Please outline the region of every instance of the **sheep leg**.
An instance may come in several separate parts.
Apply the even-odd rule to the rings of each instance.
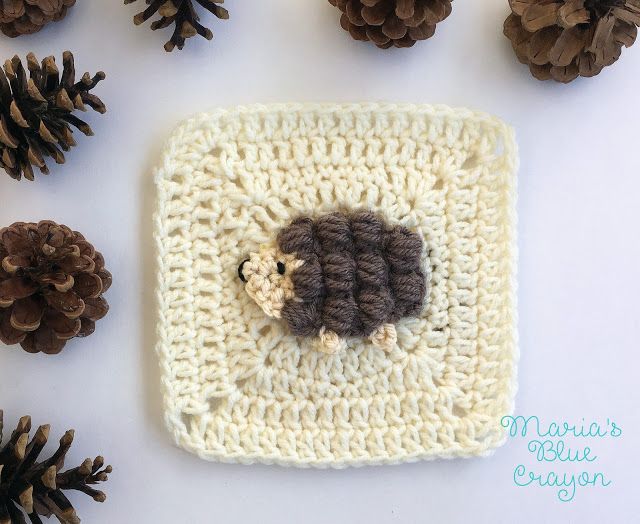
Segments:
[[[391,351],[395,346],[397,342],[397,332],[394,324],[384,324],[379,327],[369,336],[369,340],[373,343],[373,345],[387,352]]]
[[[346,340],[342,338],[335,332],[328,330],[323,326],[320,330],[319,337],[316,345],[316,349],[321,352],[331,355],[337,354],[346,348]]]

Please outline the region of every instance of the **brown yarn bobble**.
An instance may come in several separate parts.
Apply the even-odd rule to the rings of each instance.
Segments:
[[[0,30],[7,36],[14,38],[22,35],[35,33],[39,31],[49,22],[62,20],[66,15],[68,10],[74,5],[76,0],[0,0]]]
[[[59,353],[70,338],[85,337],[93,333],[96,322],[107,314],[109,307],[103,295],[111,285],[111,274],[105,269],[103,256],[79,233],[49,220],[38,223],[16,223],[0,231],[0,341],[9,345],[20,344],[25,351],[32,353],[43,352],[49,354]]]
[[[413,46],[417,41],[431,38],[435,33],[436,25],[448,17],[452,10],[452,0],[328,0],[333,5],[340,9],[342,13],[340,24],[355,40],[372,42],[379,48],[386,49],[393,46],[401,48]]]
[[[281,315],[296,336],[316,336],[322,326],[342,337],[351,336],[367,337],[382,324],[396,322],[401,318],[419,315],[422,310],[427,288],[425,275],[420,267],[424,243],[419,235],[401,226],[388,227],[380,217],[368,210],[351,213],[331,213],[314,220],[308,217],[302,217],[295,220],[278,235],[278,246],[283,253],[294,254],[305,263],[291,274],[297,300],[287,301]]]

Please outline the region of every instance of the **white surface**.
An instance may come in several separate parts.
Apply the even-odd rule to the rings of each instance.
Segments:
[[[70,49],[75,53],[78,71],[105,69],[109,78],[96,91],[108,105],[108,115],[89,114],[96,137],[81,140],[64,166],[53,168],[53,176],[19,184],[0,175],[0,224],[50,218],[79,229],[103,252],[115,281],[107,297],[113,309],[89,340],[72,342],[59,357],[32,356],[13,348],[0,350],[0,403],[9,426],[27,412],[39,423],[51,422],[55,438],[70,426],[77,429],[71,460],[102,451],[116,469],[105,489],[109,497],[104,506],[72,494],[85,523],[95,523],[388,522],[637,522],[640,516],[633,494],[637,494],[638,364],[639,233],[637,211],[640,159],[637,153],[637,88],[640,77],[640,46],[624,51],[620,62],[594,79],[563,86],[534,81],[516,60],[500,29],[508,10],[505,0],[456,0],[452,16],[439,26],[436,38],[407,50],[385,52],[351,40],[338,26],[338,12],[324,1],[283,0],[227,2],[233,18],[225,24],[206,17],[216,36],[214,43],[192,38],[184,51],[167,54],[161,49],[169,34],[132,26],[131,17],[144,4],[122,7],[118,1],[80,1],[66,21],[50,26],[37,35],[16,40],[0,39],[1,58],[33,51],[40,57]],[[615,419],[624,430],[621,439],[593,443],[600,457],[597,467],[614,483],[607,488],[579,490],[573,503],[561,504],[550,489],[514,487],[511,476],[516,463],[530,463],[523,441],[511,441],[490,459],[447,461],[341,471],[295,470],[261,466],[247,467],[206,463],[172,446],[162,425],[157,366],[153,351],[154,331],[151,171],[164,141],[180,119],[217,106],[278,101],[351,101],[355,100],[425,102],[467,106],[494,113],[517,127],[522,159],[519,193],[521,357],[517,413],[570,421]]]

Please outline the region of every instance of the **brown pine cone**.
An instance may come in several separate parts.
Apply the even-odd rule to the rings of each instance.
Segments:
[[[93,460],[87,459],[78,467],[63,471],[65,459],[74,439],[74,430],[68,430],[60,440],[58,449],[47,459],[39,458],[48,441],[50,429],[48,425],[40,426],[30,440],[31,418],[27,416],[21,418],[16,428],[2,446],[3,413],[0,409],[0,524],[26,524],[27,520],[33,524],[44,522],[39,516],[48,517],[55,516],[58,522],[65,524],[79,524],[80,520],[72,504],[65,494],[71,491],[83,492],[97,502],[104,502],[106,495],[92,486],[107,481],[112,469],[108,464],[105,468],[103,457],[99,456]]]
[[[452,0],[328,0],[331,4],[339,8],[343,13],[340,20],[342,28],[350,33],[355,40],[366,41],[371,41],[377,46],[384,49],[392,47],[411,47],[419,40],[426,40],[434,35],[437,24],[447,18],[452,10]]]
[[[61,75],[53,56],[45,58],[40,64],[33,53],[27,55],[26,68],[18,56],[6,61],[0,73],[0,166],[11,177],[19,181],[23,176],[28,180],[34,180],[34,167],[38,167],[41,173],[49,174],[44,158],[51,157],[58,165],[65,162],[64,153],[76,145],[71,127],[75,127],[87,136],[94,135],[91,127],[84,121],[73,114],[76,110],[85,111],[87,106],[100,113],[106,113],[106,108],[100,98],[90,92],[106,77],[102,71],[92,77],[86,72],[77,83],[73,54],[67,50],[63,55],[63,70]]]
[[[25,34],[30,34],[38,32],[49,22],[62,20],[66,16],[68,9],[74,5],[76,0],[2,0],[0,3],[0,30],[6,35],[13,38]]]
[[[75,337],[84,337],[93,333],[96,321],[104,317],[108,311],[108,304],[102,296],[111,285],[111,274],[105,270],[103,256],[79,233],[50,221],[43,221],[39,223],[16,223],[0,231],[0,341],[9,345],[20,343],[24,350],[31,353],[43,352],[49,354],[60,353],[67,341]]]
[[[227,10],[218,4],[222,4],[225,0],[145,0],[148,7],[134,17],[134,24],[138,26],[158,14],[160,18],[150,24],[153,31],[174,25],[174,29],[171,37],[164,47],[167,52],[171,52],[175,48],[182,50],[188,38],[199,35],[210,41],[213,37],[212,31],[199,23],[200,18],[197,10],[193,3],[194,2],[218,18],[224,20],[230,18]],[[130,4],[138,0],[124,0],[124,4]]]
[[[635,41],[640,20],[640,0],[509,0],[512,13],[505,21],[504,32],[509,39],[520,62],[529,66],[533,76],[540,80],[551,79],[568,84],[579,76],[591,77],[600,73],[603,68],[616,62],[620,56],[623,46],[630,47]]]

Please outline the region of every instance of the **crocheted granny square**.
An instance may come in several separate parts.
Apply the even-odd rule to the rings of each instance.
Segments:
[[[395,463],[435,458],[486,455],[506,439],[499,419],[512,412],[516,383],[516,300],[515,197],[517,154],[513,131],[498,119],[466,110],[442,106],[366,105],[276,105],[221,110],[186,121],[171,137],[156,175],[158,198],[154,233],[158,251],[158,353],[161,363],[165,420],[177,444],[207,460],[249,463],[258,462],[297,466],[336,467]],[[370,208],[388,221],[420,233],[426,247],[422,263],[429,276],[427,304],[418,318],[404,318],[397,323],[397,344],[387,352],[365,340],[351,338],[345,350],[333,355],[317,352],[309,339],[294,337],[283,322],[268,317],[247,294],[238,276],[238,262],[270,241],[297,216]]]

